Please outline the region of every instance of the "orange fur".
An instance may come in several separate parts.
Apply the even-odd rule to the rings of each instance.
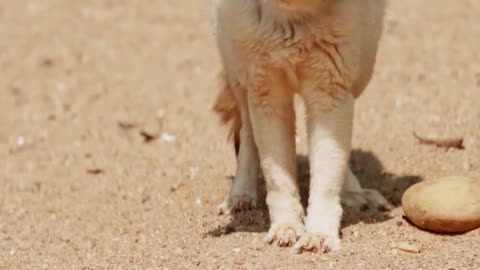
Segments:
[[[228,139],[233,141],[236,155],[238,155],[240,142],[239,132],[242,124],[239,109],[231,87],[224,71],[219,74],[219,85],[220,91],[217,96],[216,100],[213,107],[213,111],[220,116],[222,123],[226,125],[230,125],[230,130],[228,135]]]
[[[354,104],[354,98],[360,95],[366,87],[372,75],[381,32],[385,0],[212,0],[211,20],[224,71],[220,75],[221,86],[213,109],[230,128],[229,137],[234,139],[237,153],[237,171],[228,196],[218,209],[223,213],[257,207],[259,200],[258,192],[259,174],[263,173],[267,191],[266,202],[268,207],[271,224],[265,240],[269,243],[275,242],[280,246],[293,246],[292,252],[297,253],[303,250],[332,251],[340,249],[339,227],[343,211],[340,197],[344,183],[349,183],[347,191],[364,199],[366,194],[348,167],[348,158],[350,153]],[[300,202],[300,197],[296,181],[295,115],[293,100],[295,93],[302,96],[306,106],[311,179],[307,216]]]

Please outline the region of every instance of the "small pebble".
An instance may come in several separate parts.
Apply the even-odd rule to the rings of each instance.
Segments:
[[[167,133],[163,133],[160,135],[160,139],[165,142],[170,143],[172,143],[176,141],[176,137],[174,135]]]
[[[166,113],[165,110],[161,109],[157,110],[156,114],[156,118],[159,120],[161,120],[165,117]]]
[[[200,170],[198,167],[190,167],[189,170],[189,178],[190,180],[194,180],[197,176]]]
[[[203,205],[200,197],[197,197],[195,201],[195,203],[198,207],[202,207]]]
[[[21,147],[25,145],[25,138],[23,136],[19,136],[16,141],[17,147]]]
[[[398,249],[406,252],[413,253],[420,253],[420,249],[417,245],[406,242],[401,242],[395,247]]]

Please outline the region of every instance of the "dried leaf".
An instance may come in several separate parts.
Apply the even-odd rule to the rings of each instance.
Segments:
[[[126,130],[132,129],[137,127],[137,124],[135,123],[129,122],[119,121],[117,124],[119,128]]]
[[[95,175],[99,175],[104,173],[104,170],[102,169],[96,168],[94,169],[88,169],[87,172],[89,174]]]
[[[140,131],[140,135],[143,137],[144,143],[148,143],[152,141],[157,139],[158,137],[158,135],[149,133],[145,131]]]
[[[448,149],[450,148],[454,148],[462,150],[466,148],[464,147],[463,142],[463,138],[429,138],[421,137],[414,132],[413,131],[413,136],[418,140],[420,144],[431,145],[433,145],[439,147]]]

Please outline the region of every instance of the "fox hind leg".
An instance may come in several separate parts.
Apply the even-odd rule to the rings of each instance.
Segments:
[[[378,191],[374,189],[362,188],[357,178],[351,170],[352,169],[348,169],[345,181],[342,192],[342,203],[346,206],[362,210],[371,209],[369,208],[377,209],[382,211],[386,211],[390,210],[394,208],[392,204]]]
[[[254,140],[251,123],[249,117],[248,108],[246,98],[246,91],[238,85],[233,89],[231,84],[224,78],[224,85],[221,89],[221,92],[217,99],[214,110],[221,115],[224,122],[232,122],[230,137],[234,137],[233,138],[237,159],[237,167],[234,181],[227,197],[223,203],[219,205],[218,210],[219,214],[228,213],[254,208],[258,207],[258,191],[259,173],[260,169],[258,153]]]

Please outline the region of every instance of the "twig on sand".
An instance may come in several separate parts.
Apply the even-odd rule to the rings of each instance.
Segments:
[[[464,138],[428,138],[422,137],[413,132],[413,136],[418,140],[420,144],[431,145],[447,149],[452,148],[463,150],[465,149],[463,142]]]

